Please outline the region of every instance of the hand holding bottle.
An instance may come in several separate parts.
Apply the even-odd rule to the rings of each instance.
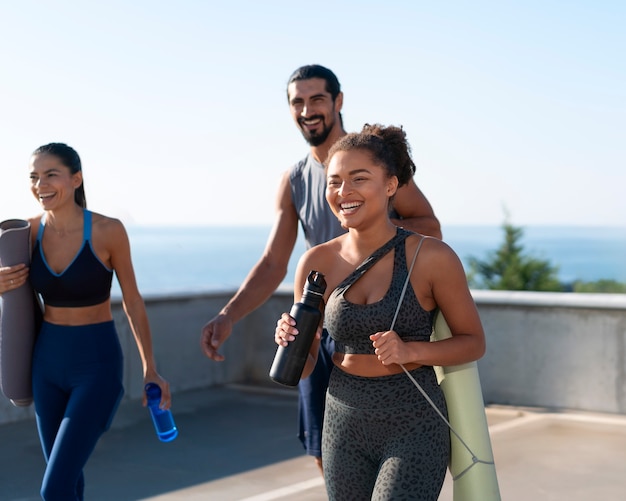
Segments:
[[[145,387],[147,402],[147,406],[150,412],[157,436],[163,442],[169,442],[175,439],[179,435],[170,409],[164,410],[160,408],[161,396],[161,389],[156,383],[148,383]]]
[[[324,275],[316,271],[311,271],[304,288],[301,301],[293,305],[289,315],[295,320],[298,334],[287,346],[278,346],[276,354],[270,372],[271,379],[278,383],[290,386],[296,386],[300,380],[311,346],[316,334],[321,318],[320,304],[323,299],[326,288]]]

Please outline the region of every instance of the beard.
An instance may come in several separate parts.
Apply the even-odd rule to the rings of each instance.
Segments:
[[[331,124],[326,125],[321,116],[324,126],[320,132],[312,132],[307,130],[299,123],[301,132],[304,138],[310,146],[316,147],[322,145],[326,141],[330,134],[334,125],[334,120]]]

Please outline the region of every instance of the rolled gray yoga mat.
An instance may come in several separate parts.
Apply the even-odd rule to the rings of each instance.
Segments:
[[[16,289],[4,293],[0,298],[0,390],[16,406],[29,406],[32,402],[32,391],[31,376],[32,354],[36,336],[38,308],[30,283],[26,281],[23,285]],[[30,264],[30,225],[26,220],[12,219],[0,222],[0,267],[12,266],[21,263]]]

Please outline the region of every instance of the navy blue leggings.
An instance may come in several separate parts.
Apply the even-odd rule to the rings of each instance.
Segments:
[[[81,326],[62,326],[44,322],[36,343],[33,359],[33,394],[39,435],[47,465],[41,488],[41,497],[47,501],[83,500],[84,484],[83,469],[99,438],[109,427],[123,394],[122,374],[123,370],[122,352],[113,321]]]

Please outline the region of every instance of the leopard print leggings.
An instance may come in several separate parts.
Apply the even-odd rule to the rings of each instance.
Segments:
[[[450,456],[450,437],[448,427],[404,373],[389,376],[370,378],[350,375],[337,368],[333,368],[328,389],[322,444],[322,453],[326,486],[330,501],[409,500],[436,501],[441,490]],[[447,415],[445,401],[432,367],[421,367],[410,372],[442,412]]]

